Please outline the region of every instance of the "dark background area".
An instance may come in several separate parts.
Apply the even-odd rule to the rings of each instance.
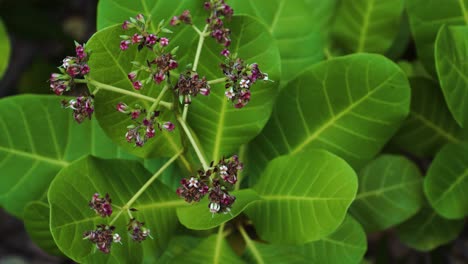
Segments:
[[[95,32],[97,0],[0,0],[0,16],[8,30],[12,48],[12,52],[8,69],[0,83],[0,98],[20,93],[50,93],[47,81],[50,74],[59,65],[64,57],[74,53],[74,40],[83,43]],[[457,264],[468,263],[468,228],[465,229],[457,240],[428,253],[421,253],[410,249],[401,244],[392,230],[370,235],[368,249],[367,258],[375,263],[452,263]],[[10,216],[0,209],[0,264],[21,263],[72,263],[71,261],[61,258],[49,256],[41,251],[29,238],[25,230],[22,222]],[[411,42],[404,56],[408,60],[416,59],[414,46]]]

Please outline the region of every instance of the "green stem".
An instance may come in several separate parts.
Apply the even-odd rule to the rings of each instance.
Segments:
[[[199,40],[198,44],[194,61],[192,67],[192,71],[195,72],[196,72],[201,54],[201,53],[208,28],[208,25],[206,25],[202,33],[197,27],[193,25],[192,27],[196,30],[199,35]],[[183,120],[185,121],[187,117],[189,107],[190,106],[186,104],[184,107],[182,115]]]
[[[201,150],[191,132],[190,129],[186,123],[181,116],[177,116],[177,119],[179,123],[182,127],[186,135],[190,142],[196,153],[198,158],[202,164],[203,168],[205,171],[209,169],[209,166],[205,159],[204,155],[202,154]]]
[[[208,84],[212,85],[215,84],[222,83],[226,81],[226,78],[224,77],[222,78],[220,78],[208,81]]]
[[[244,228],[240,225],[239,224],[238,229],[246,243],[246,245],[250,250],[253,256],[258,264],[265,264],[265,263],[260,253],[253,242],[248,235]]]
[[[139,190],[120,210],[110,223],[109,225],[112,225],[119,217],[124,211],[128,211],[131,207],[132,205],[146,190],[166,169],[182,154],[182,150],[176,154],[168,161],[150,178]]]
[[[161,91],[159,95],[148,111],[148,116],[152,114],[151,113],[155,111],[160,102],[161,102],[162,98],[166,92],[169,88],[169,85],[165,85]]]
[[[105,90],[130,96],[132,97],[141,99],[152,102],[156,102],[156,99],[148,96],[130,91],[120,88],[102,83],[97,81],[90,78],[84,81],[80,80],[79,81],[78,83],[86,83],[91,84],[95,86],[101,90]],[[76,83],[79,80],[75,80]]]
[[[216,245],[215,243],[213,262],[215,264],[219,264],[219,260],[221,255],[222,244],[224,237],[223,230],[224,232],[225,223],[224,223],[219,226],[217,235],[216,240]]]
[[[247,153],[247,144],[242,144],[239,150],[239,159],[240,161],[245,160],[245,157]],[[235,185],[234,190],[239,190],[240,188],[241,182],[243,178],[242,179],[243,174],[240,170],[237,176],[237,181]]]

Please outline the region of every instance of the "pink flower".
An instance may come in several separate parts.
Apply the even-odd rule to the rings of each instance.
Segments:
[[[89,73],[90,71],[90,69],[88,65],[86,64],[82,66],[81,71],[81,75],[85,75]]]
[[[142,21],[144,20],[144,18],[143,14],[138,14],[136,17],[137,20]]]
[[[143,85],[142,85],[141,81],[136,81],[132,83],[134,84],[133,85],[134,89],[139,90],[141,89]]]
[[[158,84],[159,84],[163,81],[164,81],[166,76],[165,75],[161,70],[160,72],[159,72],[153,76],[154,81]]]
[[[164,129],[170,132],[174,130],[175,129],[175,125],[171,122],[165,122],[162,126]]]
[[[122,40],[120,43],[120,49],[123,51],[127,50],[129,46],[130,42],[129,40]]]
[[[143,40],[143,36],[139,35],[140,34],[135,33],[132,37],[131,39],[133,44],[135,44],[139,43]]]
[[[129,27],[130,22],[128,21],[124,21],[122,25],[122,29],[125,30],[127,30]]]
[[[129,80],[133,81],[137,76],[137,72],[133,71],[134,72],[131,72],[127,75],[129,79]]]
[[[140,110],[133,110],[131,113],[131,118],[133,119],[137,119],[140,115],[141,111],[140,113]]]
[[[160,39],[160,43],[161,47],[164,47],[169,45],[169,39],[163,37],[163,38]]]
[[[223,49],[221,52],[221,56],[222,55],[226,57],[229,57],[230,53],[231,52],[227,49]]]
[[[148,45],[152,45],[156,44],[157,38],[154,34],[151,34],[147,36],[146,41]]]
[[[203,96],[208,96],[210,93],[210,89],[207,87],[203,88],[200,89],[200,94],[205,95]]]
[[[121,112],[122,113],[127,113],[128,107],[125,103],[121,102],[119,103],[118,103],[116,107],[117,111]]]
[[[170,60],[169,63],[169,65],[168,66],[170,70],[174,69],[178,67],[178,62],[174,60]]]
[[[170,19],[170,24],[171,26],[175,26],[179,24],[180,22],[179,18],[177,16],[173,16],[171,20]]]

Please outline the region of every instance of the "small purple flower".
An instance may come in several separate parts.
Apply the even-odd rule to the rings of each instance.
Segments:
[[[115,240],[115,235],[119,236],[117,235],[119,234],[114,234],[115,227],[114,226],[110,226],[103,224],[101,224],[97,226],[96,230],[88,231],[87,231],[83,234],[83,238],[88,240],[94,244],[96,244],[96,248],[100,250],[102,252],[109,255],[112,244]]]
[[[77,45],[75,49],[77,57],[78,58],[81,60],[85,58],[86,56],[86,52],[85,54],[84,47],[81,45]]]
[[[122,25],[122,29],[124,30],[128,30],[130,22],[128,21],[124,21]]]
[[[132,83],[132,84],[134,88],[134,89],[139,90],[143,87],[143,85],[141,81],[136,81]]]
[[[202,88],[200,90],[200,94],[205,95],[203,96],[208,96],[210,93],[210,89],[207,87]]]
[[[228,49],[224,49],[221,51],[221,55],[227,57],[231,56],[230,55],[230,51]]]
[[[138,21],[143,22],[144,20],[144,18],[143,13],[142,15],[141,13],[137,15],[136,18]]]
[[[140,116],[141,112],[139,109],[134,109],[131,113],[131,118],[134,120],[138,118]]]
[[[88,65],[86,64],[84,64],[81,68],[81,75],[85,75],[89,73],[90,71],[90,69]]]
[[[149,138],[153,138],[155,136],[155,132],[156,132],[153,126],[151,125],[147,127],[146,132],[146,136]]]
[[[167,121],[169,122],[165,122],[162,126],[164,129],[170,132],[171,132],[175,129],[175,125],[171,122]]]
[[[141,42],[142,42],[143,38],[143,36],[138,34],[139,33],[135,33],[132,37],[131,39],[132,43],[133,44],[137,44]]]
[[[128,231],[130,231],[130,235],[133,241],[140,242],[146,240],[148,236],[149,237],[151,238],[150,231],[150,229],[145,228],[143,222],[137,221],[134,217],[133,220],[132,218],[127,226]]]
[[[127,50],[129,46],[130,43],[132,43],[128,40],[122,40],[120,43],[120,49],[123,51]]]
[[[230,99],[234,98],[235,94],[232,88],[230,89],[225,91],[225,96],[229,99]]]
[[[157,40],[157,37],[153,34],[149,34],[146,38],[146,43],[149,45],[154,46],[152,45],[156,44]]]
[[[163,81],[164,81],[166,77],[164,73],[161,71],[157,73],[153,76],[153,78],[155,82],[155,83],[159,84]]]
[[[172,70],[178,67],[178,62],[176,60],[172,60],[172,58],[169,62],[169,65],[168,66],[170,70]]]
[[[118,103],[116,107],[117,111],[121,112],[122,113],[128,113],[128,109],[129,109],[128,105],[124,104],[126,103],[121,102],[119,103]]]
[[[127,75],[127,76],[129,80],[134,81],[134,80],[137,76],[137,72],[135,71],[131,72]]]
[[[180,20],[179,20],[178,16],[173,16],[170,21],[170,25],[172,26],[176,26],[176,25],[180,24]]]
[[[169,39],[164,37],[160,39],[160,43],[161,47],[164,47],[169,45]]]

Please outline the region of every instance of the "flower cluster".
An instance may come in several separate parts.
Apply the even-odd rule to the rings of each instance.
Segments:
[[[172,17],[171,22],[170,20],[170,25],[175,26],[182,24],[180,23],[191,25],[192,23],[192,17],[189,10],[184,10],[181,15]]]
[[[210,17],[207,19],[208,27],[211,33],[211,37],[212,37],[219,43],[226,47],[230,46],[231,42],[230,36],[231,32],[228,28],[224,27],[223,18],[230,19],[233,15],[234,11],[230,6],[226,4],[224,0],[213,0],[209,2],[205,2],[204,6],[206,10],[211,11]]]
[[[178,94],[180,99],[186,104],[191,104],[191,97],[200,94],[207,96],[210,94],[210,86],[207,81],[205,77],[200,78],[198,74],[191,71],[189,71],[184,74],[181,74],[177,83],[174,89]]]
[[[230,212],[232,206],[235,201],[236,197],[230,194],[229,191],[237,181],[238,172],[243,169],[243,165],[239,160],[237,156],[233,156],[229,159],[222,158],[217,165],[206,171],[200,170],[197,176],[193,176],[189,179],[185,178],[181,180],[181,185],[177,190],[177,194],[187,202],[199,202],[204,196],[208,194],[210,212],[215,213],[226,213]]]
[[[129,115],[134,122],[135,123],[127,127],[127,131],[125,135],[127,142],[136,144],[134,146],[142,147],[149,139],[154,137],[156,133],[156,129],[161,130],[165,130],[170,132],[175,129],[175,125],[171,122],[168,121],[164,122],[159,121],[160,112],[156,111],[152,112],[149,116],[141,117],[142,115],[146,114],[147,110],[136,104],[133,108],[129,106],[122,102],[121,102],[116,105],[116,110],[122,113]]]
[[[175,69],[178,67],[178,63],[175,59],[175,53],[177,48],[169,52],[166,51],[166,47],[168,46],[170,41],[169,38],[157,36],[162,32],[171,33],[168,29],[162,27],[162,23],[160,23],[155,33],[151,33],[147,31],[149,20],[146,20],[141,13],[134,18],[130,18],[130,20],[123,23],[122,28],[126,30],[135,28],[137,32],[132,35],[122,35],[121,38],[123,39],[120,43],[120,49],[124,51],[128,49],[130,45],[138,45],[138,50],[141,50],[145,46],[154,52],[157,57],[153,60],[148,62],[144,65],[137,62],[132,62],[138,68],[128,74],[128,78],[132,82],[134,89],[139,90],[143,88],[144,84],[149,84],[152,80],[157,84],[159,84],[168,78],[170,74],[170,71]],[[143,82],[137,78],[140,72],[150,73]]]
[[[83,234],[83,238],[88,240],[94,244],[96,244],[97,249],[106,254],[110,253],[111,246],[113,242],[120,243],[121,239],[120,235],[114,232],[116,227],[103,224],[99,224],[95,230],[87,231]]]
[[[51,90],[57,95],[62,95],[66,91],[70,91],[73,87],[75,78],[84,76],[88,74],[90,70],[89,66],[87,64],[88,57],[85,51],[85,46],[75,43],[75,47],[76,57],[68,56],[63,60],[63,64],[58,68],[61,73],[52,73],[49,79],[50,85]]]
[[[121,243],[121,236],[115,232],[115,227],[110,225],[99,224],[95,230],[85,231],[83,235],[83,238],[90,241],[102,252],[106,254],[110,253],[112,243]],[[144,223],[131,216],[131,212],[138,211],[134,208],[130,208],[128,212],[131,218],[127,225],[127,229],[132,240],[138,242],[144,241],[148,237],[152,238],[149,229],[144,227]],[[108,193],[104,197],[100,197],[99,193],[95,193],[92,197],[89,203],[90,208],[94,210],[99,215],[102,217],[108,217],[112,215],[112,201]],[[116,217],[121,216],[118,213]],[[111,224],[116,220],[114,219]]]
[[[66,100],[62,100],[62,106],[65,108],[69,108],[73,110],[73,116],[77,123],[81,123],[87,118],[91,119],[92,115],[94,111],[94,100],[92,96],[79,96],[78,98],[72,99],[68,101]]]
[[[100,198],[100,194],[99,193],[95,193],[89,203],[90,208],[94,210],[97,214],[103,217],[109,217],[112,213],[112,201],[110,198],[109,194],[107,194],[103,197]]]
[[[127,229],[130,233],[130,237],[131,237],[133,241],[139,242],[144,241],[148,237],[152,238],[150,234],[150,229],[145,228],[144,226],[144,222],[139,221],[134,218],[132,218],[128,224]]]
[[[257,80],[268,80],[268,74],[261,72],[257,63],[249,64],[245,63],[242,59],[238,58],[235,59],[231,57],[228,57],[225,63],[221,64],[221,67],[226,78],[226,82],[225,89],[226,87],[225,95],[234,105],[237,108],[241,108],[245,106],[250,100],[251,96],[251,92],[250,90],[251,86],[257,82]]]

